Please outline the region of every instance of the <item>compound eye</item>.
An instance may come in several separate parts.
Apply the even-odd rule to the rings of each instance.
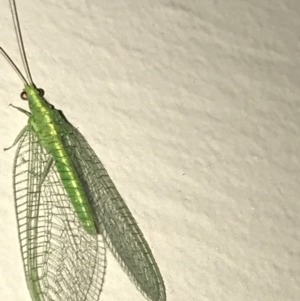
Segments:
[[[26,91],[22,91],[20,95],[21,99],[24,100],[28,100],[28,99]]]
[[[44,90],[40,88],[36,89],[38,90],[40,96],[43,97],[45,94]]]

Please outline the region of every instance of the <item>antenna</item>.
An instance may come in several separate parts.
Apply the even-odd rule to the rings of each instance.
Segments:
[[[26,79],[23,75],[20,70],[13,61],[7,53],[6,53],[2,47],[0,47],[0,52],[8,62],[13,68],[19,76],[25,85],[28,85],[28,83]]]
[[[11,12],[13,20],[16,36],[20,53],[25,71],[29,84],[33,84],[33,82],[28,63],[27,59],[21,31],[15,0],[10,0],[10,4]],[[4,56],[17,72],[20,76],[21,72],[19,70],[10,58],[4,51],[1,47],[1,51]],[[23,75],[21,75],[22,80],[24,81],[24,79],[25,79]],[[26,79],[25,82],[27,83]]]

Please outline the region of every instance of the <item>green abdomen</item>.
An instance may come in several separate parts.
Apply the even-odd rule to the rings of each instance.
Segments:
[[[40,144],[51,154],[57,170],[59,174],[64,187],[72,203],[76,213],[84,228],[87,232],[93,234],[97,232],[94,221],[91,209],[82,185],[69,155],[63,142],[63,137],[66,137],[68,134],[61,125],[59,121],[62,118],[57,110],[42,107],[42,112],[31,112],[33,113],[29,120],[29,124],[38,137]]]

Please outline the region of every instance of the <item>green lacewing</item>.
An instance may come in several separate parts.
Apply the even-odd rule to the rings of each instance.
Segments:
[[[22,99],[28,101],[30,112],[18,107],[12,106],[28,116],[28,123],[19,134],[10,148],[17,145],[13,171],[13,187],[20,245],[26,280],[32,301],[68,301],[99,300],[103,284],[106,265],[106,247],[108,247],[128,276],[147,299],[153,301],[165,301],[166,297],[163,279],[150,249],[139,227],[101,162],[80,132],[66,119],[62,112],[58,110],[44,98],[44,91],[36,87],[32,79],[27,60],[20,27],[15,0],[9,0],[20,52],[26,74],[26,78],[5,51],[0,47],[0,52],[15,70],[24,83],[24,89],[21,94]]]

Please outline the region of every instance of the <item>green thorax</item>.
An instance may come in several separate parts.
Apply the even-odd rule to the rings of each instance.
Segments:
[[[47,102],[43,96],[41,96],[39,90],[32,85],[26,85],[25,90],[29,104],[31,115],[29,119],[29,124],[37,136],[40,144],[50,152],[52,153],[52,145],[48,142],[55,140],[58,142],[61,142],[60,135],[59,119],[62,118],[57,110],[51,105]]]

